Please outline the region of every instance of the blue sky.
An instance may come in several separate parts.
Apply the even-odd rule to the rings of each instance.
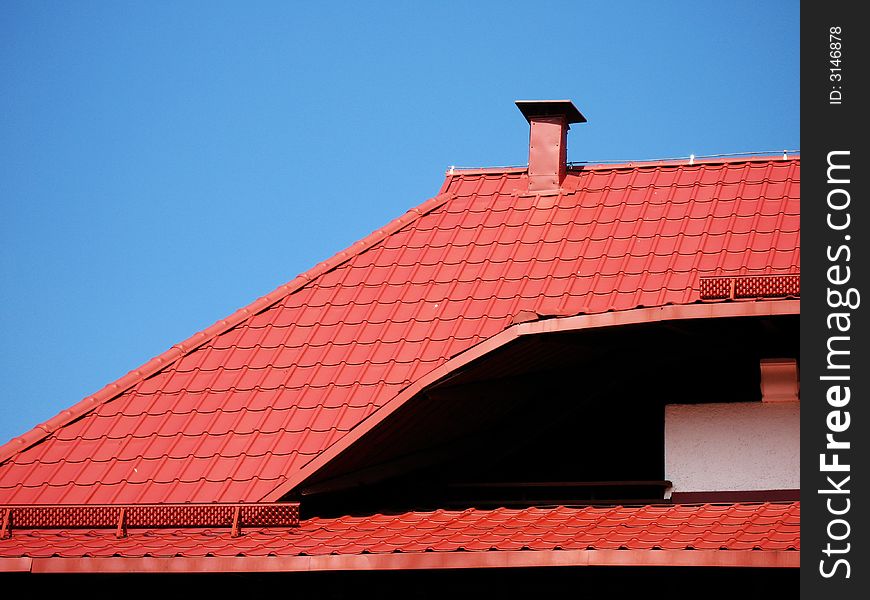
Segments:
[[[514,99],[572,99],[590,122],[571,128],[569,161],[623,160],[799,148],[799,2],[416,2],[42,2],[7,0],[0,4],[0,337],[0,444],[30,429],[172,346],[270,291],[437,193],[447,166],[522,165],[527,161],[528,125],[513,104]]]

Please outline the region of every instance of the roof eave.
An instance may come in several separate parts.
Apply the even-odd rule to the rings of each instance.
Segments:
[[[135,557],[78,558],[46,557],[0,558],[0,571],[42,573],[241,573],[381,570],[565,567],[625,567],[630,566],[665,567],[796,568],[800,568],[800,552],[795,550],[655,550],[606,549],[602,550],[573,550],[458,552],[431,552],[302,556]]]

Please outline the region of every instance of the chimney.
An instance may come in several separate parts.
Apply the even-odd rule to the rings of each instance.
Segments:
[[[567,132],[571,123],[584,123],[586,119],[570,100],[551,100],[529,101],[519,100],[514,102],[530,124],[529,159],[529,192],[557,191],[565,177],[567,158]]]

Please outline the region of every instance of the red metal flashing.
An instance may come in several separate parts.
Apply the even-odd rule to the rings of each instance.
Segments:
[[[346,555],[270,557],[130,558],[33,558],[10,563],[10,570],[29,570],[34,573],[230,573],[380,570],[513,568],[609,566],[614,567],[647,566],[666,567],[796,568],[800,568],[800,553],[795,551],[725,551],[711,550],[689,551],[649,550],[555,550],[533,552],[523,551],[432,553],[373,555]],[[0,561],[0,571],[6,566]]]
[[[518,323],[458,355],[419,379],[403,390],[377,412],[361,423],[339,441],[323,452],[264,497],[263,501],[276,502],[349,448],[408,401],[426,388],[475,360],[502,347],[521,336],[558,332],[577,331],[605,327],[685,319],[785,315],[800,315],[799,301],[790,300],[738,303],[700,304],[682,306],[676,305],[654,308],[647,308],[607,313],[548,319]]]
[[[33,563],[32,559],[28,557],[23,557],[19,558],[0,558],[0,572],[32,572]]]

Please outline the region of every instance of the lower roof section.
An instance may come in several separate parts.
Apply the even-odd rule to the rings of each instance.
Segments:
[[[777,503],[576,507],[415,512],[401,514],[307,519],[297,527],[244,529],[236,538],[226,529],[130,529],[124,538],[111,529],[13,530],[10,538],[0,540],[0,570],[26,572],[213,572],[321,571],[599,566],[799,567],[800,502]]]

